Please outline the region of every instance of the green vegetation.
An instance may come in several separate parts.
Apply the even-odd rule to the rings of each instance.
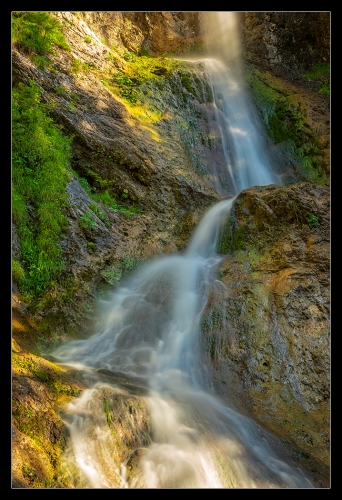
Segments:
[[[19,280],[19,288],[28,298],[41,295],[58,276],[63,268],[63,261],[61,257],[61,250],[58,243],[63,230],[67,228],[67,219],[63,212],[67,195],[65,189],[70,176],[69,167],[71,156],[71,139],[64,137],[50,115],[51,107],[41,101],[41,93],[39,88],[32,80],[29,86],[20,84],[13,89],[12,112],[12,184],[13,188],[12,205],[12,215],[18,231],[22,259],[21,264],[24,273]]]
[[[311,72],[305,74],[303,75],[307,78],[314,79],[318,79],[326,75],[330,75],[330,63],[322,62],[321,62],[314,66],[314,67]]]
[[[95,66],[90,64],[84,63],[79,60],[75,58],[73,58],[71,66],[71,71],[76,74],[82,72],[80,71],[85,71],[87,72],[91,71],[95,69]]]
[[[34,471],[24,464],[22,466],[22,470],[24,477],[30,477],[30,478],[35,476],[36,475]]]
[[[92,242],[93,241],[88,241],[87,244],[87,248],[90,253],[95,253],[97,247],[96,243]]]
[[[133,62],[136,60],[136,56],[133,52],[127,51],[125,53],[124,51],[123,57],[126,61]]]
[[[80,218],[80,224],[83,229],[87,229],[92,227],[96,227],[97,225],[97,223],[92,219],[92,215],[89,211],[81,217]]]
[[[245,226],[240,226],[237,231],[235,237],[235,249],[238,250],[244,250],[246,249],[245,234]]]
[[[108,425],[110,426],[112,422],[112,418],[111,416],[109,403],[108,399],[104,398],[104,410],[105,412]]]
[[[124,278],[128,276],[128,274],[140,264],[140,260],[133,258],[126,257],[116,261],[112,264],[106,267],[101,273],[102,282],[101,287],[101,293],[105,293],[108,289],[112,289],[112,287],[120,282]]]
[[[218,253],[224,254],[228,254],[234,251],[239,250],[246,250],[246,240],[245,242],[246,234],[246,226],[243,225],[237,228],[236,228],[232,217],[230,215],[222,228],[221,232],[221,236],[219,240],[217,249]]]
[[[150,57],[143,48],[139,55],[133,53],[128,51],[124,52],[123,57],[126,63],[124,69],[117,70],[113,68],[112,73],[98,75],[101,81],[112,93],[123,98],[125,102],[135,107],[144,106],[145,98],[145,93],[144,88],[151,84],[154,86],[161,82],[161,77],[166,77],[169,73],[177,70],[184,66],[184,62],[158,57]],[[112,58],[115,66],[116,57],[114,56],[107,56],[108,61]],[[153,109],[148,110],[153,112]]]
[[[320,88],[318,92],[320,94],[326,95],[330,95],[330,83],[324,83]]]
[[[113,196],[109,193],[108,189],[103,188],[107,187],[109,182],[102,179],[98,176],[96,178],[100,184],[100,189],[104,189],[103,191],[94,193],[93,190],[95,188],[91,188],[88,181],[84,177],[80,177],[75,171],[74,173],[79,179],[80,184],[87,192],[90,197],[96,202],[101,202],[105,205],[113,210],[113,211],[122,213],[125,215],[130,215],[134,213],[143,213],[142,209],[138,207],[128,207],[124,206],[117,202]],[[99,208],[92,204],[90,207],[97,216],[107,225],[109,224],[108,218],[106,216]]]
[[[310,72],[304,74],[303,76],[311,80],[318,80],[322,82],[322,83],[318,91],[318,93],[325,95],[330,95],[330,63],[325,62],[321,62],[316,64]]]
[[[50,54],[54,54],[54,44],[65,50],[71,50],[65,40],[60,23],[47,12],[14,12],[12,15],[12,42],[18,45],[19,49],[29,54],[34,53],[38,55]]]
[[[17,260],[13,259],[12,260],[12,275],[15,281],[18,281],[24,278],[25,274],[24,270],[23,269]]]
[[[85,35],[84,40],[86,43],[91,43],[92,39],[90,36],[86,36]]]
[[[133,90],[124,88],[120,90],[120,95],[132,104],[135,104],[137,102],[138,98],[137,93]]]
[[[12,357],[13,365],[24,369],[25,370],[30,372],[41,380],[45,382],[48,378],[48,374],[45,372],[39,369],[37,365],[32,359],[33,358],[23,357],[21,356],[16,353],[12,353]]]
[[[104,224],[108,227],[110,226],[110,223],[107,215],[100,209],[96,203],[92,203],[88,206]]]
[[[301,104],[299,96],[284,88],[279,80],[267,73],[262,72],[254,68],[247,74],[247,81],[251,89],[254,100],[261,114],[269,136],[275,144],[282,144],[290,165],[294,164],[298,180],[310,182],[323,185],[326,180],[325,168],[318,135],[307,125],[305,112]]]
[[[55,89],[58,94],[64,97],[68,94],[67,93],[63,87],[59,86],[57,86],[56,89]]]
[[[310,213],[307,221],[308,223],[311,228],[316,227],[320,225],[318,216],[317,216],[312,213]]]
[[[50,374],[46,371],[40,369],[35,361],[31,358],[22,356],[16,353],[12,353],[13,366],[21,368],[37,377],[43,382],[48,384],[52,388],[59,394],[64,394],[75,397],[80,395],[80,390],[64,384],[60,382],[56,379]],[[33,415],[30,411],[26,411],[25,414],[26,417],[33,417]]]
[[[183,85],[188,91],[188,92],[192,93],[192,88],[189,75],[185,74],[183,74],[181,78],[181,81]]]

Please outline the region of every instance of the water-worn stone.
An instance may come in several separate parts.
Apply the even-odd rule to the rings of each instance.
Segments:
[[[323,485],[327,484],[330,462],[330,283],[330,194],[328,188],[299,182],[289,187],[271,186],[248,188],[237,197],[227,229],[232,242],[230,252],[220,270],[220,276],[226,288],[214,294],[203,321],[204,340],[208,359],[211,359],[212,373],[216,390],[239,408],[277,434],[286,442],[296,445],[298,455],[315,473]],[[241,233],[243,227],[243,241],[236,236]]]

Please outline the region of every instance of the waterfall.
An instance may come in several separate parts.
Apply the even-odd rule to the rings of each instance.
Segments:
[[[312,484],[297,467],[287,462],[273,446],[274,439],[252,420],[240,414],[211,391],[210,381],[201,357],[200,342],[202,314],[207,304],[210,291],[217,282],[216,271],[222,259],[217,250],[221,225],[227,217],[239,192],[251,186],[275,183],[276,179],[263,148],[255,112],[244,89],[238,61],[239,49],[238,38],[234,30],[235,20],[234,13],[208,13],[209,28],[215,20],[215,34],[225,49],[221,60],[213,47],[213,57],[204,58],[215,101],[215,112],[227,163],[227,174],[234,189],[235,197],[218,203],[205,214],[184,252],[155,259],[137,269],[103,306],[102,325],[91,338],[63,344],[53,353],[57,361],[77,369],[90,386],[82,395],[69,404],[65,419],[70,434],[69,468],[76,471],[80,487],[97,488],[311,488]],[[109,430],[111,418],[106,409],[107,399],[112,398],[125,405],[129,397],[140,398],[146,406],[151,422],[151,431],[147,439],[142,423],[139,428],[132,411],[127,417],[132,430],[140,433],[137,447],[120,463],[117,435]],[[129,393],[122,385],[110,382],[110,375],[126,380],[142,392]],[[134,461],[137,473],[130,476],[130,466]]]

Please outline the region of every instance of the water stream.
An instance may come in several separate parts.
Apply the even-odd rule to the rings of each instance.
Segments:
[[[91,338],[61,345],[53,354],[59,362],[77,369],[90,387],[69,405],[65,418],[70,433],[70,447],[66,460],[77,477],[74,487],[97,488],[313,488],[312,484],[297,467],[287,461],[274,447],[272,437],[253,421],[238,412],[212,392],[210,381],[201,356],[201,319],[210,291],[217,281],[216,271],[222,258],[216,251],[221,227],[240,191],[251,186],[277,183],[277,177],[271,169],[263,145],[256,113],[246,94],[237,65],[215,55],[203,58],[210,80],[214,97],[216,114],[226,158],[227,171],[235,196],[212,207],[202,219],[184,252],[155,259],[138,268],[124,284],[112,293],[112,298],[102,304],[101,326]],[[117,434],[107,409],[115,403],[115,408],[129,408],[126,428],[137,434],[133,449],[120,460]],[[233,34],[232,50],[239,52],[231,25],[234,13],[210,13],[223,30],[221,40],[226,44],[225,33]],[[149,421],[148,426],[142,424],[144,417],[133,409],[136,400],[144,401]],[[130,381],[131,386],[114,382],[121,378]]]

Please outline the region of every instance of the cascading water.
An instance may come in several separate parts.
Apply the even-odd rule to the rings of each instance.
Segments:
[[[201,359],[200,340],[200,322],[211,289],[217,281],[215,272],[222,258],[216,252],[221,225],[229,214],[235,198],[218,203],[209,210],[198,226],[185,252],[181,255],[166,256],[150,262],[138,269],[124,285],[118,289],[104,306],[102,327],[89,339],[72,342],[59,347],[54,353],[56,359],[81,371],[90,385],[81,396],[70,404],[65,420],[69,429],[71,447],[69,468],[73,467],[80,487],[101,488],[309,488],[313,486],[299,469],[288,463],[273,447],[271,437],[251,420],[240,414],[213,394]],[[275,183],[276,176],[272,172],[262,148],[252,106],[243,91],[239,71],[234,74],[234,62],[227,68],[227,62],[206,58],[205,62],[215,99],[216,113],[227,161],[227,173],[233,186],[235,195],[247,187]],[[131,397],[142,399],[147,406],[151,421],[151,431],[147,439],[131,413],[130,418],[132,429],[141,434],[140,443],[124,461],[118,458],[117,436],[109,430],[110,419],[103,408],[103,394],[113,398],[129,398],[129,390],[101,378],[101,374],[121,376],[143,391]],[[129,465],[135,456],[139,457],[135,475],[129,475]],[[233,13],[215,13],[222,20],[233,21]],[[230,45],[237,50],[237,40]]]

